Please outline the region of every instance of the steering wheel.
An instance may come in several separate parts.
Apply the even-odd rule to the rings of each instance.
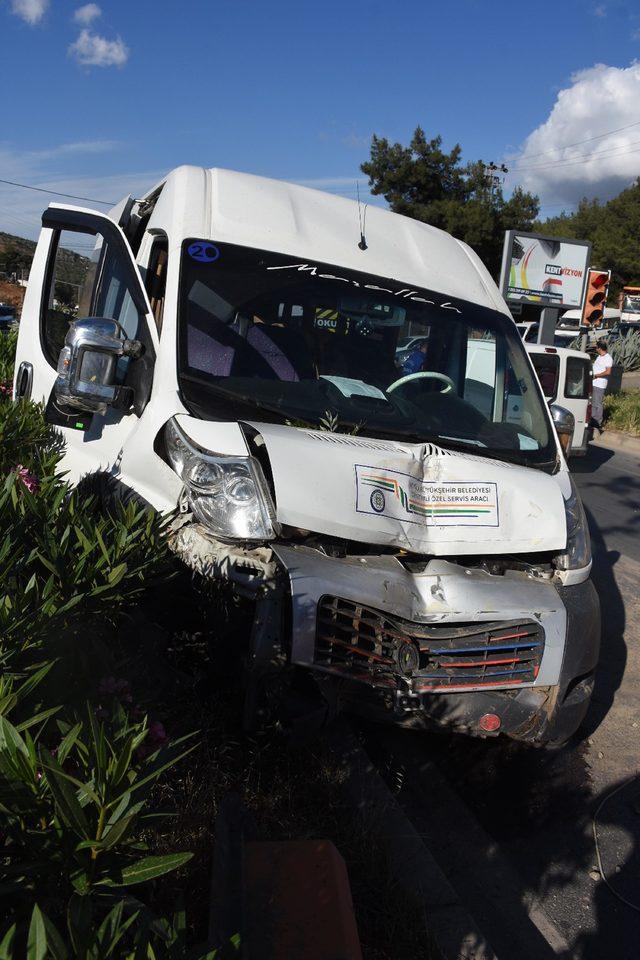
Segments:
[[[445,384],[445,388],[439,391],[442,395],[451,392],[455,386],[454,382],[447,376],[441,373],[433,371],[423,371],[414,373],[401,377],[386,388],[386,393],[390,393],[409,382],[422,378],[429,378],[438,380]]]

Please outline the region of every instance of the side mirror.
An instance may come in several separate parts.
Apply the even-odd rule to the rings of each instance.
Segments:
[[[557,404],[551,403],[550,409],[555,428],[566,459],[569,455],[575,430],[575,419],[573,414],[568,410]]]
[[[109,405],[126,409],[132,404],[133,390],[116,384],[116,369],[119,358],[126,356],[135,359],[141,355],[144,346],[137,341],[127,340],[121,326],[115,320],[104,318],[86,318],[71,323],[65,339],[65,345],[60,353],[54,390],[57,405],[65,408],[103,414]]]

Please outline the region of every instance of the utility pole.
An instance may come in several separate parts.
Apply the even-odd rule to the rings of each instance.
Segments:
[[[490,198],[493,200],[494,193],[499,187],[504,180],[504,175],[509,172],[505,164],[498,165],[494,162],[485,163],[481,161],[485,176],[486,181],[489,191]]]

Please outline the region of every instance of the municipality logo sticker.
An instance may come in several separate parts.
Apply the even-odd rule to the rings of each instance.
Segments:
[[[356,475],[356,512],[387,517],[394,520],[429,526],[476,526],[499,527],[498,491],[496,482],[472,481],[425,481],[400,471],[363,465],[355,465]]]

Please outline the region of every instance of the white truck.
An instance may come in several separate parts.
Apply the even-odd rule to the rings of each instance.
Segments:
[[[623,288],[619,295],[619,300],[618,304],[620,312],[620,324],[626,324],[640,326],[640,287],[634,286],[628,286]]]
[[[66,439],[65,469],[72,480],[99,491],[105,504],[135,496],[162,511],[175,511],[172,545],[189,566],[226,584],[256,608],[248,649],[249,703],[255,705],[265,677],[279,664],[314,677],[327,711],[354,710],[410,727],[437,724],[479,736],[500,734],[535,743],[565,740],[577,728],[589,705],[599,648],[599,605],[590,577],[591,553],[585,514],[559,444],[550,412],[508,309],[483,264],[469,247],[434,227],[370,206],[361,238],[356,203],[299,186],[223,170],[180,166],[142,200],[126,199],[108,214],[58,203],[45,210],[20,324],[14,395],[40,399]],[[58,249],[96,243],[76,318],[54,308]],[[395,354],[412,337],[421,357]]]

